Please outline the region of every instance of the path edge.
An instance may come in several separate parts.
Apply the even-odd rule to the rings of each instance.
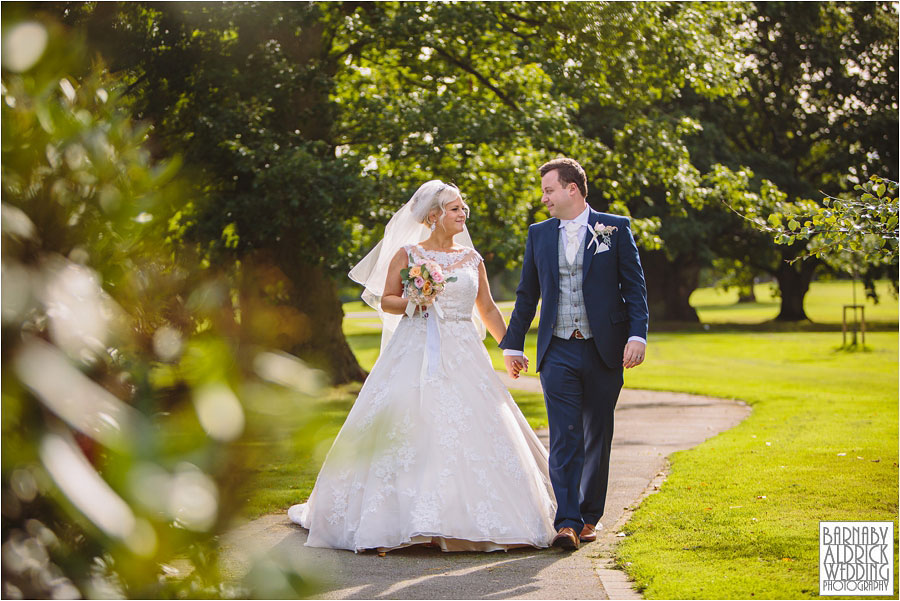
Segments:
[[[617,566],[615,555],[620,538],[618,534],[647,497],[658,492],[669,473],[671,462],[667,455],[664,467],[657,473],[640,495],[622,514],[619,520],[611,527],[606,526],[601,530],[602,534],[597,541],[601,546],[594,560],[594,568],[609,599],[622,600],[640,600],[645,598],[635,587],[635,582],[630,578],[625,570]]]
[[[616,551],[621,538],[618,534],[640,507],[646,498],[660,491],[671,470],[671,455],[667,455],[663,467],[653,478],[635,501],[625,509],[617,522],[608,530],[605,525],[597,541],[601,546],[594,558],[594,569],[600,580],[608,599],[631,601],[644,599],[642,592],[637,589],[635,581],[629,576],[625,567],[618,566],[616,560]],[[753,414],[753,405],[743,400],[718,397],[707,397],[722,401],[739,404],[749,409],[745,417],[732,427],[716,433],[712,438],[737,427]]]

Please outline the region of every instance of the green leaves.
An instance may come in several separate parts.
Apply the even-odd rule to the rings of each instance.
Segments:
[[[873,175],[867,182],[853,186],[859,195],[854,199],[825,198],[826,208],[808,204],[805,208],[812,215],[801,228],[798,219],[789,212],[779,212],[769,215],[769,222],[776,231],[774,239],[777,244],[791,244],[797,239],[811,241],[810,254],[817,257],[829,259],[837,265],[843,261],[841,254],[847,249],[855,253],[854,262],[872,265],[896,264],[898,260],[898,215],[897,182]],[[788,229],[796,234],[792,236],[780,231],[782,219],[788,219]],[[798,206],[789,206],[786,211],[796,211]]]
[[[180,237],[199,190],[183,179],[180,160],[167,160],[147,127],[134,124],[116,79],[99,63],[81,63],[86,53],[80,38],[41,19],[24,23],[28,36],[14,36],[26,46],[43,38],[29,68],[7,69],[8,51],[21,52],[8,36],[24,24],[17,18],[4,23],[2,100],[3,264],[3,450],[4,549],[18,545],[40,555],[43,561],[4,569],[4,588],[27,598],[89,597],[99,591],[118,597],[152,598],[308,596],[303,589],[276,590],[288,582],[285,569],[272,565],[276,585],[254,590],[234,583],[224,587],[216,566],[217,538],[229,527],[241,503],[234,487],[248,475],[233,442],[246,433],[272,429],[264,415],[282,411],[303,416],[298,400],[316,392],[316,384],[286,395],[263,374],[283,387],[301,380],[313,382],[312,371],[295,359],[258,352],[298,325],[296,317],[257,300],[262,288],[277,288],[271,276],[233,296],[221,264],[204,269],[194,246]],[[239,246],[244,234],[226,214],[210,238],[230,249]],[[175,579],[160,566],[181,563],[185,571]],[[255,272],[247,266],[241,276],[250,281]],[[32,485],[24,494],[19,482],[23,478]]]

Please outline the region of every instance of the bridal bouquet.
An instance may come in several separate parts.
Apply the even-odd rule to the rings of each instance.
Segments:
[[[411,265],[401,271],[401,280],[404,285],[407,298],[419,305],[431,304],[434,300],[443,290],[446,283],[456,281],[456,276],[445,277],[440,266],[434,261],[416,258]]]

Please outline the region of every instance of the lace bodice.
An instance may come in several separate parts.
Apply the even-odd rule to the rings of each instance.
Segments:
[[[424,249],[419,245],[410,245],[404,247],[410,257],[410,264],[417,258],[436,262],[441,268],[445,277],[456,276],[456,281],[446,283],[445,287],[438,299],[446,321],[461,321],[471,319],[478,290],[478,264],[484,260],[476,250],[468,248],[460,251],[450,252],[433,251]]]

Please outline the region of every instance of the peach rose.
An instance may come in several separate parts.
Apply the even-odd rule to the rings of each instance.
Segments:
[[[419,266],[415,266],[411,268],[410,267],[409,274],[411,277],[417,277],[421,275],[421,267]]]
[[[422,291],[426,296],[430,295],[432,292],[432,286],[431,282],[425,282]]]

